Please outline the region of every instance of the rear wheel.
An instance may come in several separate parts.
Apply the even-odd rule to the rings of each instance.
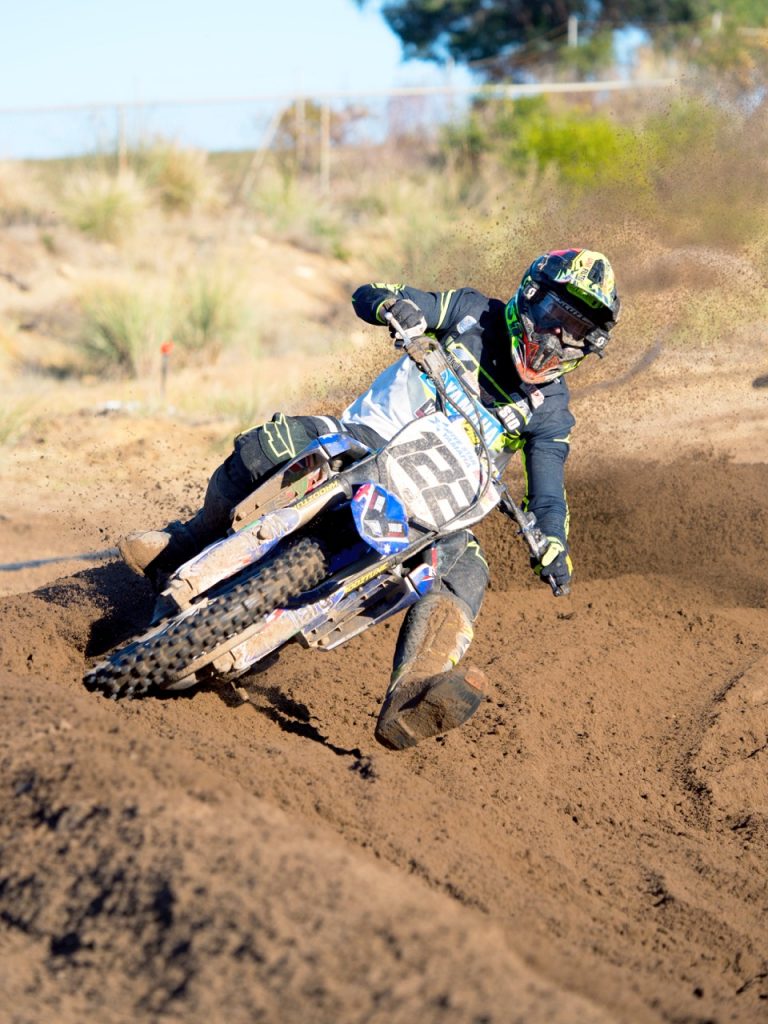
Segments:
[[[113,697],[142,695],[155,686],[161,689],[177,682],[188,674],[188,666],[261,617],[320,583],[328,572],[328,560],[317,540],[303,537],[263,566],[259,574],[248,578],[186,617],[171,622],[149,636],[132,641],[92,669],[85,677],[85,684],[92,689],[98,689]]]

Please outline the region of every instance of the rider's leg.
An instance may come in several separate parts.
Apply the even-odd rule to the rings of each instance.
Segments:
[[[398,638],[390,684],[379,716],[375,732],[376,738],[390,748],[403,749],[414,745],[423,739],[443,733],[467,721],[480,705],[487,690],[487,680],[482,671],[473,667],[457,667],[473,637],[473,623],[479,611],[488,580],[488,569],[479,547],[471,534],[466,532],[444,539],[435,546],[439,584],[408,611]]]
[[[278,413],[271,420],[240,435],[235,440],[234,449],[223,464],[216,469],[209,482],[202,508],[187,522],[172,521],[161,529],[130,534],[118,540],[118,548],[123,559],[130,568],[145,575],[158,587],[162,587],[169,574],[213,541],[226,535],[231,525],[231,512],[264,478],[299,452],[315,437],[339,429],[338,421],[324,417],[288,417]]]

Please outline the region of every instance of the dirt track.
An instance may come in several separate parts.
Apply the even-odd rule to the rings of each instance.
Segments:
[[[361,1022],[756,1022],[768,1019],[768,617],[767,394],[750,389],[753,353],[745,351],[737,372],[725,383],[710,366],[670,356],[618,389],[576,396],[577,430],[569,474],[576,584],[572,598],[557,602],[528,576],[525,555],[505,524],[493,517],[479,531],[495,572],[470,656],[492,679],[493,695],[467,727],[405,754],[386,753],[371,738],[394,644],[397,623],[325,655],[294,649],[245,682],[251,701],[215,689],[169,699],[113,703],[85,692],[80,680],[87,660],[142,625],[151,607],[147,588],[116,563],[53,565],[2,574],[2,802],[0,806],[0,989],[8,1022]],[[174,444],[151,440],[153,424],[72,416],[42,446],[31,439],[5,468],[10,488],[0,524],[0,562],[108,547],[119,532],[195,504],[207,468],[218,461],[203,427],[174,433]],[[86,471],[76,480],[64,453],[75,448]],[[23,521],[34,500],[39,517]]]

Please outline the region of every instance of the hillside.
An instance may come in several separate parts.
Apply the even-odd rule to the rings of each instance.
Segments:
[[[750,385],[764,365],[761,324],[747,324],[689,347],[669,342],[668,309],[689,310],[704,274],[715,292],[736,258],[723,253],[659,247],[638,264],[626,233],[616,230],[603,241],[624,286],[626,314],[608,358],[583,370],[573,385],[577,426],[568,474],[576,580],[572,597],[556,601],[530,575],[522,547],[501,517],[491,516],[478,531],[494,573],[469,658],[489,675],[493,694],[467,727],[405,753],[386,752],[371,732],[388,677],[397,622],[326,654],[293,648],[243,680],[247,701],[228,688],[114,703],[86,691],[80,680],[89,661],[148,621],[150,589],[107,554],[87,561],[46,559],[109,551],[120,533],[193,509],[239,422],[231,410],[214,413],[209,397],[244,372],[231,353],[209,367],[174,368],[162,401],[156,375],[135,381],[29,376],[8,363],[3,380],[14,402],[31,395],[37,406],[14,438],[1,448],[0,564],[2,797],[0,804],[0,992],[9,1024],[268,1022],[496,1022],[757,1022],[765,1019],[768,991],[765,863],[768,852],[767,392]],[[380,336],[356,323],[347,306],[349,288],[378,270],[264,239],[249,242],[249,303],[282,338],[247,365],[261,385],[253,415],[269,414],[283,402],[338,408],[358,378],[388,356]],[[109,248],[77,254],[75,235],[63,236],[57,256],[21,230],[5,234],[0,261],[3,312],[23,306],[38,317],[31,351],[51,353],[56,342],[40,311],[67,312],[69,284],[89,261],[116,258]],[[193,388],[197,407],[178,403]]]

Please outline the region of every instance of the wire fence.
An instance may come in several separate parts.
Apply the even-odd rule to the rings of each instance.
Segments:
[[[332,92],[313,95],[281,94],[220,98],[101,102],[41,107],[0,107],[0,159],[44,159],[98,153],[115,153],[121,161],[128,151],[159,138],[210,151],[256,151],[270,149],[281,136],[289,135],[298,151],[314,142],[320,151],[319,165],[327,167],[333,145],[380,142],[389,137],[416,132],[431,132],[465,114],[473,98],[482,97],[490,101],[551,93],[590,95],[597,105],[616,93],[674,88],[675,82],[671,77],[599,81],[488,85],[479,87],[434,86],[382,90],[378,92]]]

